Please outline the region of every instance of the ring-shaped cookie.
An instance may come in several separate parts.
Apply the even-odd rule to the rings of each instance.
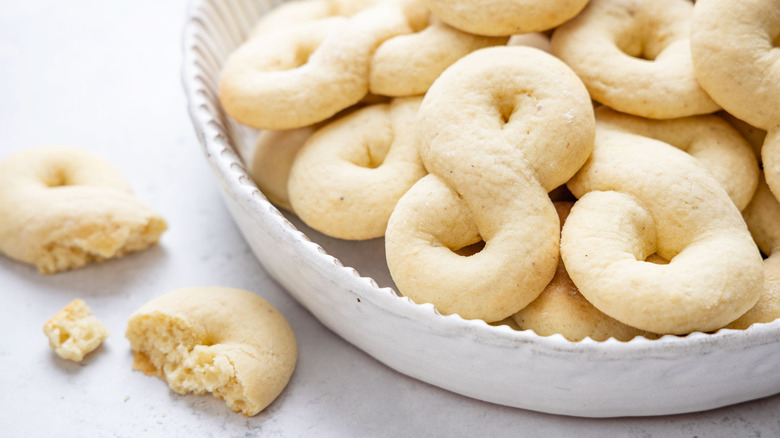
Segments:
[[[41,273],[49,274],[59,271],[81,267],[93,261],[101,261],[144,249],[156,243],[167,226],[165,220],[156,212],[133,195],[127,181],[114,166],[82,150],[68,147],[40,147],[22,151],[0,161],[0,251],[14,259],[35,265]]]
[[[434,0],[424,0],[424,2],[436,16],[446,23],[454,27],[473,34],[491,36],[507,36],[524,33],[541,31],[551,29],[567,21],[579,13],[587,5],[588,0]]]
[[[317,123],[360,101],[369,91],[369,73],[372,54],[381,42],[396,35],[412,32],[420,19],[417,11],[392,2],[368,9],[351,17],[329,17],[262,33],[250,39],[231,54],[221,72],[219,98],[225,111],[238,122],[259,129],[292,129]]]
[[[599,125],[656,139],[676,147],[688,153],[702,163],[723,186],[738,209],[743,210],[751,200],[758,184],[760,171],[756,157],[751,147],[741,134],[725,121],[719,117],[711,115],[694,116],[668,120],[654,120],[622,114],[605,107],[600,107],[595,112]]]
[[[150,301],[134,312],[129,318],[126,335],[134,354],[134,368],[163,378],[173,390],[181,394],[209,392],[226,401],[230,408],[247,416],[255,415],[269,405],[285,388],[294,370],[297,358],[297,346],[294,334],[283,315],[260,296],[245,290],[223,287],[191,287],[170,292]]]
[[[416,129],[417,113],[422,97],[395,98],[391,103],[367,106],[332,122],[317,130],[295,156],[287,183],[287,190],[293,211],[309,226],[329,236],[353,240],[369,239],[383,236],[390,216],[399,198],[426,173],[418,152]]]
[[[772,0],[743,0],[736,2],[725,0],[707,0],[695,4],[691,30],[690,46],[696,76],[704,89],[728,112],[754,126],[766,130],[777,124],[780,119],[780,84],[780,50],[776,47],[780,41],[780,3]]]
[[[400,293],[417,302],[433,303],[440,312],[489,321],[499,321],[515,313],[536,298],[553,276],[558,260],[559,221],[554,207],[547,193],[569,179],[585,161],[592,147],[594,124],[593,110],[587,91],[573,72],[553,56],[535,49],[522,47],[492,47],[473,52],[455,63],[440,76],[426,94],[419,112],[420,153],[429,174],[422,178],[402,197],[391,216],[386,233],[387,264]],[[481,240],[485,242],[484,249],[466,257],[456,252]]]
[[[562,229],[561,255],[571,278],[588,301],[604,313],[628,325],[656,333],[686,334],[695,331],[710,331],[723,327],[743,314],[758,301],[763,281],[762,259],[739,212],[720,183],[695,158],[668,144],[650,138],[598,126],[593,153],[586,164],[567,184],[578,199]],[[667,264],[645,261],[653,254],[660,256]]]
[[[780,99],[780,39],[780,2],[769,0],[748,0],[737,2],[718,0],[709,0],[696,3],[691,35],[691,50],[696,75],[703,88],[728,112],[753,126],[768,131],[762,150],[762,159],[767,183],[776,197],[780,197]]]
[[[688,0],[592,0],[580,14],[554,31],[551,42],[552,53],[568,64],[583,80],[594,100],[624,113],[655,119],[667,119],[715,112],[720,108],[699,85],[695,77],[690,53],[689,34],[693,5]]]

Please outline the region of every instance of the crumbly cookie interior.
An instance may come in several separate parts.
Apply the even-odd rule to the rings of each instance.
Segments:
[[[225,401],[233,411],[249,415],[261,408],[248,398],[244,387],[238,378],[235,367],[229,356],[228,352],[238,350],[246,354],[246,350],[235,344],[216,344],[202,328],[194,327],[181,319],[158,312],[137,317],[129,323],[126,335],[134,352],[134,369],[163,378],[175,392],[182,394],[191,393],[199,394],[210,393]]]
[[[44,246],[39,259],[36,264],[41,273],[50,274],[60,271],[82,267],[93,262],[99,262],[116,257],[120,257],[129,253],[142,250],[158,242],[161,235],[167,228],[166,222],[160,217],[151,216],[146,223],[136,224],[117,224],[113,223],[95,224],[83,228],[78,235],[66,236],[51,242]]]
[[[44,332],[48,337],[50,345],[61,358],[76,361],[81,361],[89,353],[95,350],[109,334],[108,329],[97,318],[83,300],[77,299],[69,304],[48,321],[44,326]]]

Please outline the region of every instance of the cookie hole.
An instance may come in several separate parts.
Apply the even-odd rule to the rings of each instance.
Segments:
[[[61,170],[56,170],[47,175],[43,178],[46,186],[50,188],[57,187],[72,185],[72,181],[68,178],[66,173]]]
[[[306,64],[311,56],[315,50],[314,48],[306,47],[298,47],[295,53],[293,65],[291,68],[292,69],[300,67]]]
[[[663,31],[666,27],[659,17],[650,11],[639,10],[635,11],[630,10],[626,12],[630,14],[633,25],[626,28],[624,33],[616,36],[615,42],[618,48],[626,54],[635,58],[648,61],[654,61],[660,54],[664,50],[673,42],[674,34]]]
[[[504,96],[497,96],[495,100],[495,106],[498,112],[498,114],[501,120],[502,124],[507,124],[510,120],[512,116],[515,111],[516,106],[514,100],[514,96],[510,97]]]
[[[377,168],[383,164],[384,160],[384,156],[377,156],[372,153],[372,148],[367,148],[366,159],[360,165],[365,168],[372,169]]]
[[[458,255],[467,257],[472,256],[480,252],[484,249],[485,245],[485,241],[480,241],[478,242],[453,251]]]
[[[292,54],[281,56],[269,61],[268,64],[264,66],[264,71],[275,72],[281,72],[296,69],[308,63],[309,59],[317,48],[316,46],[312,47],[308,46],[297,46]]]
[[[60,344],[64,344],[66,341],[70,339],[70,337],[69,333],[62,331],[61,331],[59,335],[59,342]]]
[[[653,62],[660,52],[660,50],[649,51],[644,41],[640,39],[630,38],[618,43],[618,47],[626,54],[634,58]]]
[[[655,253],[647,257],[646,262],[655,264],[664,265],[669,264],[669,261],[659,255]]]
[[[372,169],[380,167],[384,162],[393,142],[393,138],[388,139],[383,136],[377,136],[377,137],[365,143],[364,153],[354,164],[365,168]]]

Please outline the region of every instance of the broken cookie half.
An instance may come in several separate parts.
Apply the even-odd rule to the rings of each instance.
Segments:
[[[25,150],[7,158],[0,163],[0,252],[14,259],[35,265],[41,273],[48,274],[80,267],[92,262],[121,256],[127,253],[144,249],[158,242],[167,225],[161,216],[133,195],[127,182],[116,167],[84,151],[68,147],[40,147]]]
[[[285,388],[293,372],[297,358],[297,345],[293,332],[283,315],[258,295],[245,290],[221,287],[194,287],[174,291],[150,301],[135,312],[129,319],[126,335],[134,353],[134,369],[163,378],[173,390],[180,394],[209,392],[224,400],[230,408],[247,416],[255,415],[269,405]]]

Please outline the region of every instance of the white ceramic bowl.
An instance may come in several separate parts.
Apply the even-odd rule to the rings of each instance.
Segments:
[[[515,331],[506,326],[495,327],[479,321],[439,315],[432,305],[417,305],[396,293],[386,267],[382,239],[366,242],[343,242],[323,236],[277,210],[253,184],[239,153],[251,149],[256,132],[230,121],[221,110],[217,97],[218,74],[228,54],[243,41],[254,21],[277,3],[269,0],[194,0],[190,8],[184,36],[183,78],[191,117],[205,154],[221,186],[226,204],[256,256],[268,272],[328,328],[385,364],[405,374],[457,393],[494,403],[551,413],[593,417],[658,415],[704,410],[780,393],[780,320],[769,324],[758,324],[745,331],[721,330],[714,334],[695,333],[684,337],[666,336],[657,340],[637,338],[629,342],[585,340],[576,344],[559,336],[541,337],[530,331]]]

